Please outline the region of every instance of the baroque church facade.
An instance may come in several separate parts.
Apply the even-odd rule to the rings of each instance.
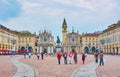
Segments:
[[[38,38],[38,41],[37,46],[38,44],[37,51],[39,53],[43,53],[41,52],[46,51],[48,54],[52,54],[55,46],[54,40],[52,35],[50,31],[44,30],[42,33],[40,30]]]
[[[74,50],[78,53],[81,53],[82,51],[81,46],[81,42],[80,39],[81,41],[80,34],[79,33],[74,31],[74,27],[72,30],[72,32],[68,33],[67,28],[68,27],[65,19],[64,20],[62,26],[62,40],[63,50],[67,52],[69,52],[73,50]]]

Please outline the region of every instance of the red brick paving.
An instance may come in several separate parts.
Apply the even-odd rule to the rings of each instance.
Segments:
[[[78,58],[78,64],[74,64],[73,62],[73,64],[69,64],[65,65],[63,62],[63,57],[61,61],[62,61],[61,65],[58,65],[57,62],[57,58],[55,57],[47,57],[43,60],[39,59],[41,60],[37,60],[36,56],[32,56],[32,57],[30,60],[29,58],[25,59],[21,59],[21,61],[30,65],[34,67],[38,71],[39,77],[70,77],[70,76],[73,72],[74,70],[81,66],[83,66],[81,59],[81,55],[79,55]],[[89,56],[89,54],[86,59],[85,64],[92,62],[94,60],[93,56]]]
[[[12,77],[16,71],[16,68],[10,61],[11,58],[10,55],[6,56],[7,55],[2,56],[4,55],[0,55],[0,77]]]
[[[105,65],[103,66],[99,66],[97,69],[97,70],[99,77],[120,77],[120,56],[119,56],[105,55]]]

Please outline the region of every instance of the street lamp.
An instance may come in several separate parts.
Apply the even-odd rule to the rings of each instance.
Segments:
[[[82,45],[83,45],[80,41],[80,52],[84,52],[82,50]]]
[[[106,41],[102,39],[101,41],[100,39],[100,43],[102,46],[102,50],[104,53],[104,49],[103,46],[105,42]]]
[[[89,43],[88,45],[89,51],[89,53],[93,53],[91,51],[91,43]]]
[[[27,48],[29,48],[29,44],[27,43],[26,45],[27,53],[29,53],[29,49]]]
[[[12,45],[13,44],[12,54],[14,55],[15,51],[15,47],[16,41],[14,38],[13,40],[11,40]]]

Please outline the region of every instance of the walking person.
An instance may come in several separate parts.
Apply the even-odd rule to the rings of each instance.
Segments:
[[[85,55],[86,54],[82,53],[82,61],[84,65],[85,59]]]
[[[41,54],[41,58],[43,61],[44,57],[44,52],[42,52]]]
[[[37,59],[39,60],[40,55],[41,54],[37,53]]]
[[[74,61],[75,65],[77,62],[77,53],[78,52],[74,51]]]
[[[72,51],[70,51],[68,57],[69,55],[69,64],[72,64],[73,55]]]
[[[28,55],[30,59],[32,55],[32,54],[30,52]]]
[[[67,52],[64,52],[63,54],[64,60],[64,64],[67,64]]]
[[[94,56],[95,58],[95,63],[98,63],[98,52],[95,52]]]
[[[62,56],[59,50],[57,54],[58,64],[62,63],[61,62],[61,56]]]
[[[104,63],[103,59],[104,55],[102,51],[101,51],[99,55],[100,62],[99,63],[100,67],[102,65],[104,65]]]
[[[24,55],[23,53],[24,56],[24,59],[26,59],[26,53],[24,51]]]

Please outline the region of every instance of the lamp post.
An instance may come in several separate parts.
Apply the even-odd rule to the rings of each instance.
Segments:
[[[14,38],[12,41],[11,39],[11,42],[13,45],[12,53],[14,56],[15,52],[15,48],[16,40]]]
[[[84,52],[82,50],[82,45],[83,45],[80,41],[80,52]]]
[[[105,42],[106,41],[102,39],[101,41],[100,39],[100,43],[102,46],[102,50],[104,53],[104,49],[103,46]]]
[[[27,42],[26,47],[27,53],[29,53],[29,49],[27,48],[29,48],[29,44]]]

